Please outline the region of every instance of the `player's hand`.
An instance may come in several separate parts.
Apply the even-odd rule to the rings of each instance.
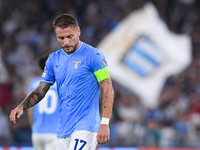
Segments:
[[[23,113],[23,106],[20,106],[16,108],[11,111],[9,118],[11,122],[16,123],[16,117],[19,118]]]
[[[102,144],[100,145],[107,143],[109,140],[110,136],[110,132],[109,125],[103,124],[101,124],[100,128],[97,135],[97,140],[98,144]]]

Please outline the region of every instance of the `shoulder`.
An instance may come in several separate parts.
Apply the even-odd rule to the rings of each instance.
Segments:
[[[86,51],[87,55],[91,55],[89,56],[94,55],[92,56],[97,55],[101,55],[102,53],[96,48],[88,44],[84,43],[84,48]]]
[[[58,50],[49,54],[47,61],[48,66],[49,64],[53,64],[57,62],[58,61],[60,57],[62,57],[64,52],[63,51],[65,50],[62,49]]]
[[[52,58],[62,55],[63,51],[63,49],[58,49],[60,50],[57,50],[49,54],[49,58],[51,59]]]

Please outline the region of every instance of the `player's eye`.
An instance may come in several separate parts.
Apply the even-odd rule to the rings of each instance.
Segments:
[[[70,39],[72,39],[73,35],[71,35],[67,37]]]
[[[58,37],[58,39],[63,40],[65,38],[63,37]]]

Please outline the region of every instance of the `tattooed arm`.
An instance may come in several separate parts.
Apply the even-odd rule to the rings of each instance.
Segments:
[[[13,121],[11,122],[16,123],[16,117],[18,118],[23,114],[23,110],[25,110],[35,105],[42,100],[45,95],[49,89],[50,88],[50,84],[42,82],[41,81],[37,88],[28,95],[16,108],[12,110],[9,117],[10,121]]]
[[[112,85],[111,79],[109,78],[104,80],[103,80],[99,82],[100,88],[101,86],[103,96],[102,105],[102,118],[106,118],[110,119],[111,117],[113,104],[114,98],[114,91]],[[109,141],[110,133],[109,129],[109,125],[103,124],[102,123],[98,132],[97,138],[97,142],[100,144],[104,144],[108,142]]]
[[[109,118],[111,118],[112,110],[114,95],[113,87],[112,86],[111,79],[109,78],[104,80],[103,80],[99,82],[100,88],[101,86],[103,96],[102,105],[102,117]]]

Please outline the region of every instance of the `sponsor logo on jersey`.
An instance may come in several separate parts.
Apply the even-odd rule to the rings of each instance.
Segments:
[[[57,69],[60,65],[55,65]]]

